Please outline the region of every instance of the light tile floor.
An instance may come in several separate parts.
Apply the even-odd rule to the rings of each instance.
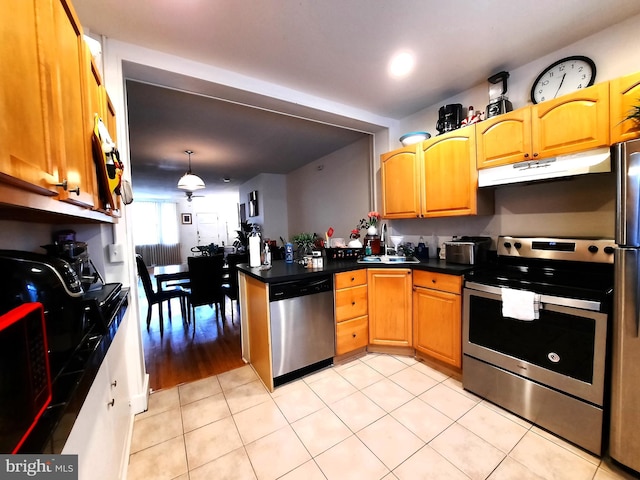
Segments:
[[[326,369],[278,388],[270,395],[249,366],[152,394],[149,401],[149,410],[136,416],[127,479],[179,480],[250,479],[320,480],[379,479],[389,480],[454,479],[528,480],[532,479],[605,480],[633,478],[610,464],[463,390],[460,382],[409,357],[370,354],[345,364]]]

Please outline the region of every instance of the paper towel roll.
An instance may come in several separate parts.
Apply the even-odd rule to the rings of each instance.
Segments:
[[[261,264],[260,238],[258,235],[254,235],[249,237],[249,261],[250,267],[259,267]]]

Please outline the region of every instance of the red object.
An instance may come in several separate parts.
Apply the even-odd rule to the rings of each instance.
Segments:
[[[37,302],[23,304],[0,316],[0,423],[3,427],[0,437],[0,451],[4,453],[17,453],[52,400],[52,392],[47,338],[43,304]]]
[[[331,238],[334,232],[334,229],[331,227],[330,226],[327,232],[327,236],[330,238]]]

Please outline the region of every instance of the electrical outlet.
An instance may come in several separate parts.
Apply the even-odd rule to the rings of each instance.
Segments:
[[[124,246],[121,244],[109,244],[108,247],[109,262],[114,263],[124,262],[125,258],[124,257]]]

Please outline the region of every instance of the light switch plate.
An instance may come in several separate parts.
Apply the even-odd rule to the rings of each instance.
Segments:
[[[124,262],[125,258],[124,257],[124,246],[121,244],[108,244],[108,254],[110,263],[115,263]]]

